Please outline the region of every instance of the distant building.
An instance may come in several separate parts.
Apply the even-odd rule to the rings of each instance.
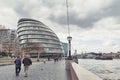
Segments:
[[[4,26],[0,25],[0,52],[2,52],[2,45],[3,41],[4,41],[8,39],[9,39],[10,34],[9,36],[10,33],[10,29],[6,29]]]
[[[23,18],[19,20],[18,23],[18,27],[17,31],[19,40],[19,43],[22,51],[23,49],[24,53],[24,54],[31,53],[29,54],[33,57],[37,57],[39,52],[40,53],[42,53],[39,55],[44,55],[48,56],[51,55],[49,56],[54,55],[61,55],[63,52],[61,46],[60,41],[56,34],[47,26],[41,22],[37,20],[25,18]]]
[[[3,41],[10,38],[10,29],[0,29],[0,45],[2,42]]]
[[[16,45],[15,41],[17,37],[16,32],[16,30],[7,29],[4,27],[2,28],[0,28],[0,52],[5,52],[10,54],[7,55],[11,55],[12,53],[16,53],[15,50],[16,47],[14,46]]]
[[[64,50],[63,55],[66,56],[67,56],[68,50],[68,43],[63,43],[62,41],[63,52]]]

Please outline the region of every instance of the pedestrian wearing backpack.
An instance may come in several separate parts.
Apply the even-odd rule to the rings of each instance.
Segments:
[[[29,56],[30,55],[26,55],[22,62],[24,65],[24,70],[25,76],[23,77],[27,77],[28,75],[29,66],[32,65],[32,62]]]
[[[21,70],[21,59],[19,55],[15,60],[14,62],[15,64],[15,70],[16,76],[19,76],[19,74]]]

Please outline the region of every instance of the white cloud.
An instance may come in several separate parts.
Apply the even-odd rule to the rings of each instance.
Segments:
[[[84,19],[85,18],[90,14],[95,12],[99,12],[102,10],[100,9],[106,8],[110,6],[111,6],[111,5],[113,1],[114,0],[73,0],[75,1],[71,0],[73,1],[68,1],[71,2],[72,7],[70,7],[71,10],[77,12],[79,15],[79,17]]]
[[[75,40],[73,39],[75,41],[71,42],[75,45],[73,46],[78,46],[76,47],[79,51],[77,52],[85,51],[89,52],[93,51],[98,52],[115,52],[119,51],[119,47],[120,45],[118,44],[116,44],[115,39],[119,39],[120,37],[119,38],[120,32],[120,24],[119,24],[117,19],[113,17],[106,17],[108,18],[104,18],[95,23],[94,22],[94,27],[92,29],[84,31],[80,30],[79,29],[77,33],[79,33],[75,35],[77,35]],[[86,43],[87,44],[82,44],[78,43],[82,40],[83,41],[87,41],[85,40],[90,41],[99,40],[103,43],[98,45],[97,44],[95,45],[90,45]],[[75,31],[74,33],[76,33]],[[120,43],[119,41],[118,43]]]
[[[6,7],[1,9],[0,10],[0,24],[4,25],[9,28],[16,28],[17,22],[16,22],[18,17],[15,11],[11,8]]]
[[[103,18],[103,19],[97,22],[96,22],[94,26],[97,26],[97,28],[101,28],[102,26],[103,30],[105,29],[112,30],[116,30],[120,29],[119,25],[120,27],[120,24],[118,24],[118,20],[116,18],[112,17],[106,17],[108,18]]]

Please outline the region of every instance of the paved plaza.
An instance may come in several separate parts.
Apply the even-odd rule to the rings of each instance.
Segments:
[[[55,63],[52,61],[47,61],[45,65],[43,62],[34,62],[32,66],[30,66],[29,73],[28,77],[24,77],[24,69],[22,64],[22,67],[21,72],[19,76],[16,77],[15,74],[15,69],[14,65],[2,66],[0,66],[0,80],[70,80],[70,78],[69,74],[65,69],[65,61],[64,60],[60,61],[59,61]]]

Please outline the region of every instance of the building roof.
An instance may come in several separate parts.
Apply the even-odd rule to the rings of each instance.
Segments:
[[[18,22],[29,21],[33,21],[40,22],[40,21],[28,18],[22,18],[17,22],[20,23]]]

